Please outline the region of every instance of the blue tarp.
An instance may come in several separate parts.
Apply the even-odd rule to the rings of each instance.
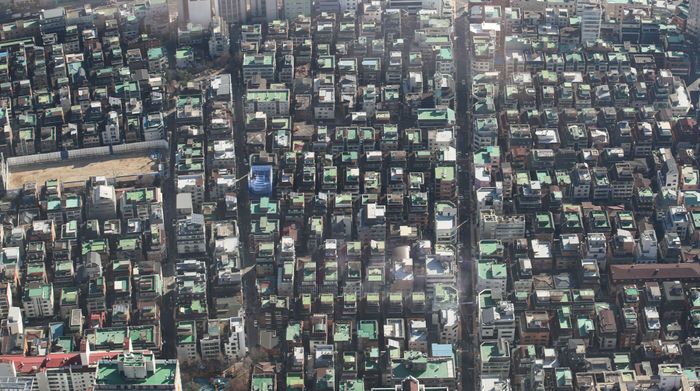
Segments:
[[[269,165],[253,165],[250,170],[249,179],[249,190],[252,196],[272,196],[273,180],[273,167]]]

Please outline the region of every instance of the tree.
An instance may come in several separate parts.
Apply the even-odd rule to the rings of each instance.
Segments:
[[[230,381],[226,387],[227,391],[246,391],[250,389],[251,367],[249,363],[246,362],[242,363],[234,364],[235,368],[232,372],[234,376]]]

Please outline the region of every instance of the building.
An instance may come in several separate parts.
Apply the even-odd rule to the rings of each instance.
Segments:
[[[284,0],[283,6],[285,19],[289,20],[293,20],[297,18],[297,16],[302,15],[308,17],[312,16],[312,2],[307,0]]]
[[[51,317],[54,315],[54,294],[53,285],[50,283],[30,282],[24,289],[24,294],[22,297],[22,305],[25,317],[29,319],[33,319]]]
[[[260,77],[269,81],[274,81],[275,77],[276,65],[274,54],[268,53],[264,53],[262,54],[244,54],[241,68],[244,81],[249,83],[255,77]]]
[[[493,210],[486,210],[481,212],[479,238],[480,240],[489,239],[495,239],[507,242],[511,242],[525,237],[525,215],[502,216],[495,214]]]
[[[90,360],[91,356],[74,352],[69,353],[51,353],[40,356],[0,355],[0,371],[3,375],[0,379],[0,389],[10,391],[45,391],[64,390],[87,391],[92,389],[94,383],[95,369]],[[114,355],[106,352],[97,352],[109,357]],[[29,384],[31,388],[22,388],[23,384]]]
[[[249,0],[249,19],[253,21],[260,22],[264,21],[267,22],[271,22],[279,17],[279,5],[278,0]]]
[[[103,145],[107,145],[118,144],[121,140],[122,136],[121,129],[121,115],[115,111],[111,111],[107,113],[107,114],[101,135]]]
[[[103,184],[95,186],[92,190],[91,195],[88,201],[88,214],[89,218],[97,219],[101,221],[112,219],[116,217],[117,205],[117,199],[114,186],[110,185]]]
[[[199,361],[199,357],[197,350],[197,340],[196,333],[197,331],[195,322],[191,321],[182,321],[177,323],[177,333],[176,342],[177,358],[180,363],[193,364]]]
[[[689,3],[687,21],[686,29],[690,36],[694,38],[697,43],[700,39],[700,0],[690,0]]]
[[[391,360],[391,367],[387,368],[392,372],[388,377],[391,383],[397,383],[410,376],[416,379],[427,387],[446,387],[450,389],[455,389],[457,380],[454,353],[450,352],[443,352],[442,349],[433,349],[432,355],[416,351],[409,350],[404,352],[402,357]]]
[[[229,22],[221,16],[216,16],[212,18],[211,29],[211,33],[208,44],[209,44],[209,53],[212,57],[217,58],[227,54],[230,50]]]
[[[141,390],[168,390],[177,391],[182,389],[179,364],[177,360],[164,360],[156,359],[154,354],[150,352],[144,352],[136,353],[126,352],[118,355],[115,359],[98,361],[95,377],[94,391]]]
[[[453,203],[448,201],[440,201],[435,204],[435,218],[434,216],[435,225],[434,229],[435,235],[435,242],[438,243],[457,244],[457,209]]]
[[[240,360],[247,354],[248,350],[246,342],[245,328],[244,319],[239,317],[229,318],[229,328],[228,330],[229,334],[228,338],[224,343],[224,351],[227,359],[234,361]]]
[[[177,221],[177,229],[176,233],[177,241],[177,251],[179,255],[189,254],[206,253],[207,249],[205,226],[204,217],[200,214],[192,214]]]
[[[581,21],[581,25],[580,29],[581,33],[581,43],[593,43],[600,37],[602,21],[604,13],[604,9],[599,0],[591,0],[587,2],[577,2],[578,12]]]
[[[518,318],[518,327],[520,338],[520,342],[524,344],[529,344],[546,345],[550,343],[550,334],[551,328],[549,315],[547,311],[526,311]]]
[[[387,9],[402,9],[407,10],[410,14],[414,14],[422,9],[427,10],[436,10],[440,15],[443,11],[443,6],[444,2],[441,0],[388,0],[386,6]]]
[[[643,283],[651,281],[655,281],[660,282],[667,281],[696,282],[700,281],[700,264],[694,263],[666,264],[656,264],[610,265],[610,278],[613,285],[633,283]]]
[[[179,0],[178,5],[178,21],[180,25],[186,25],[189,23],[200,25],[205,29],[209,29],[213,16],[218,14],[218,9],[219,3],[215,0]]]
[[[258,89],[247,89],[245,96],[245,112],[248,114],[252,114],[258,112],[264,112],[271,116],[276,116],[289,115],[290,107],[290,91],[287,89],[268,89],[264,90]]]
[[[510,374],[511,360],[510,344],[505,340],[501,340],[494,342],[483,342],[480,346],[480,367],[482,376],[497,376],[501,378],[508,378]]]
[[[242,23],[247,20],[247,0],[218,0],[218,7],[219,15],[227,24]]]
[[[515,343],[516,325],[515,308],[512,302],[505,300],[501,300],[494,298],[490,290],[484,290],[479,293],[478,297],[479,307],[478,318],[480,337],[482,341],[487,340],[498,340],[502,339],[511,343]]]
[[[476,287],[477,293],[487,289],[496,299],[500,299],[506,296],[507,290],[506,290],[508,278],[508,268],[506,264],[497,262],[492,260],[479,260],[477,264],[477,280]]]

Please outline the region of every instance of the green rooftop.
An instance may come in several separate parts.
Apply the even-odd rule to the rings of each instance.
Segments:
[[[417,117],[419,123],[429,124],[434,122],[437,123],[443,122],[444,123],[453,123],[455,120],[455,112],[450,109],[435,109],[426,108],[422,109],[418,109]]]
[[[273,376],[269,375],[253,375],[251,382],[251,391],[269,391],[273,390],[274,386],[274,380]]]
[[[143,325],[145,326],[131,326],[129,329],[129,339],[134,343],[151,343],[155,342],[154,333],[154,326]]]
[[[573,376],[571,370],[567,368],[557,368],[555,373],[557,386],[560,387],[564,387],[564,386],[573,384],[572,380]]]
[[[162,47],[158,47],[154,48],[150,48],[147,53],[148,59],[151,60],[156,60],[161,58],[165,56],[165,53]]]
[[[538,212],[535,214],[536,222],[536,228],[539,229],[551,229],[552,227],[552,217],[550,212]]]
[[[301,373],[293,372],[288,372],[287,375],[286,382],[287,388],[303,388],[304,386],[304,381],[303,376]]]
[[[32,286],[25,288],[25,299],[28,300],[34,299],[47,300],[51,297],[51,293],[53,288],[51,283],[43,284]]]
[[[108,328],[96,329],[92,336],[92,340],[98,349],[104,349],[106,345],[113,346],[122,346],[124,342],[127,337],[127,329],[124,327],[117,328]]]
[[[446,284],[440,284],[435,284],[435,298],[436,302],[441,303],[458,303],[458,294],[457,290],[454,285]]]
[[[273,56],[270,54],[254,55],[256,54],[245,54],[243,58],[242,65],[245,66],[273,66]]]
[[[301,338],[301,323],[299,322],[292,322],[287,326],[286,333],[286,341],[299,341]]]
[[[333,339],[335,343],[342,342],[350,342],[352,335],[351,324],[348,322],[341,322],[339,321],[334,323],[334,334]]]
[[[341,391],[365,391],[365,389],[364,380],[360,379],[349,379],[351,380],[347,380],[341,381],[339,389]]]
[[[492,280],[499,279],[506,279],[508,274],[507,271],[507,265],[495,262],[488,260],[479,260],[477,267],[479,278],[484,279]]]
[[[559,325],[560,330],[571,329],[572,325],[570,315],[571,317],[571,308],[568,306],[563,306],[557,310],[557,318]]]
[[[177,344],[190,344],[195,343],[194,336],[195,326],[193,321],[182,321],[177,323],[177,332],[178,330],[177,339]]]
[[[187,59],[193,57],[193,51],[191,47],[185,47],[177,50],[176,49],[175,55],[176,59],[181,60]]]
[[[360,338],[372,340],[378,340],[378,326],[376,321],[372,320],[360,320],[358,324],[357,336]]]
[[[63,336],[58,338],[54,341],[54,345],[61,347],[61,350],[66,353],[75,351],[74,350],[75,346],[73,338],[69,336]]]
[[[124,193],[124,196],[127,202],[132,203],[138,203],[146,201],[155,201],[155,193],[154,189],[150,188],[142,188],[138,189],[130,190]]]
[[[436,180],[451,182],[455,180],[455,168],[451,166],[439,166],[435,168],[435,176]]]
[[[691,214],[692,223],[696,230],[700,229],[700,211],[692,211]]]
[[[503,357],[505,358],[510,356],[510,352],[506,351],[502,351],[499,347],[499,344],[495,342],[485,342],[481,344],[480,349],[481,358],[482,362],[488,362],[492,359],[490,358]]]
[[[82,255],[86,255],[91,252],[95,252],[99,253],[107,251],[107,241],[99,239],[101,240],[92,240],[83,243],[82,248]]]
[[[76,287],[67,287],[61,289],[61,305],[75,305],[78,303],[79,293],[79,289]]]
[[[595,328],[594,324],[592,320],[588,318],[578,318],[577,321],[577,327],[579,331],[579,336],[581,337],[585,337],[587,336],[595,330]]]
[[[455,375],[455,368],[454,361],[450,358],[433,358],[429,360],[424,353],[413,351],[407,351],[404,354],[403,360],[392,361],[392,371],[394,379],[404,379],[409,376],[412,376],[419,380],[440,379],[454,379]]]
[[[248,90],[246,94],[246,101],[268,102],[283,101],[289,101],[289,90],[286,89],[282,90]]]
[[[479,247],[479,257],[499,256],[503,255],[504,247],[500,240],[481,240],[478,245]]]
[[[111,386],[122,385],[138,385],[142,387],[153,386],[174,385],[176,378],[176,374],[178,367],[176,360],[171,360],[156,362],[154,371],[146,370],[146,377],[127,377],[124,371],[119,367],[146,367],[146,360],[153,360],[153,354],[131,353],[118,355],[117,360],[101,361],[98,365],[95,377],[95,384],[107,384]]]

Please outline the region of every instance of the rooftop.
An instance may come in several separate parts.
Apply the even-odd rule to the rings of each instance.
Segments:
[[[99,362],[95,378],[95,384],[124,385],[158,386],[175,384],[176,374],[179,370],[178,365],[176,360],[156,360],[153,372],[147,369],[144,377],[128,377],[123,368],[130,367],[138,367],[146,365],[146,360],[153,360],[152,354],[132,353],[118,355],[118,359]]]

